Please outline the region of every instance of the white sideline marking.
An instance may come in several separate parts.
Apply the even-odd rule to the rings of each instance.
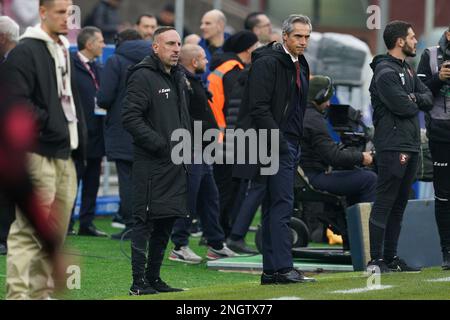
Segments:
[[[445,277],[447,278],[431,279],[425,281],[429,282],[450,282],[450,277]]]
[[[368,288],[369,287],[362,288],[358,288],[346,290],[339,290],[331,292],[331,293],[336,294],[336,293],[345,294],[352,294],[368,292],[373,291],[384,290],[392,288],[394,286],[388,285],[384,286],[380,285],[381,286],[375,286]]]
[[[290,297],[283,297],[268,299],[269,300],[303,300],[303,299],[299,297],[292,296]]]

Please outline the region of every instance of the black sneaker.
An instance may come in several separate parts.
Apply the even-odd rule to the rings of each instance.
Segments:
[[[267,274],[263,272],[261,276],[261,285],[273,285],[277,284],[276,281],[276,274]]]
[[[443,262],[442,269],[445,270],[450,270],[450,251],[445,251],[443,254]]]
[[[160,293],[156,290],[146,282],[143,281],[138,283],[133,282],[133,283],[129,291],[129,295],[132,296],[136,296],[149,295],[156,294]]]
[[[247,246],[247,245],[244,239],[236,240],[228,239],[226,243],[227,243],[228,248],[229,248],[235,252],[241,254],[256,254],[260,253],[258,251]]]
[[[171,287],[160,278],[157,279],[153,281],[148,281],[152,288],[154,288],[157,292],[162,293],[176,292],[180,292],[184,291],[183,289],[175,288],[173,288]]]
[[[396,256],[393,259],[390,263],[387,264],[389,268],[392,272],[401,272],[416,273],[421,272],[421,269],[419,268],[415,268],[408,265],[407,264],[405,261]]]
[[[366,271],[371,274],[376,273],[390,273],[391,271],[387,264],[386,263],[383,259],[376,259],[378,260],[373,260],[369,262],[367,266]]]

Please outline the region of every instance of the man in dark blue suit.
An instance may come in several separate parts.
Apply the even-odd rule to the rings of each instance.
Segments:
[[[85,236],[106,237],[107,234],[97,229],[93,223],[95,216],[96,200],[100,182],[101,168],[102,160],[105,154],[104,137],[103,132],[104,112],[99,109],[97,105],[96,95],[100,87],[100,72],[101,66],[94,60],[102,55],[105,44],[101,30],[95,27],[86,27],[81,30],[77,40],[79,51],[71,56],[74,62],[75,74],[77,84],[80,94],[80,100],[83,108],[88,130],[88,138],[87,161],[86,166],[82,163],[76,163],[78,181],[82,180],[82,194],[80,210],[80,226],[78,234]],[[73,218],[69,227],[69,233],[73,233]]]

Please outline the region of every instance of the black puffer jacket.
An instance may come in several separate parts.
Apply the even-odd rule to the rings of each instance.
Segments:
[[[322,115],[313,104],[309,104],[305,112],[304,125],[304,134],[301,143],[302,157],[301,155],[300,165],[305,172],[309,171],[324,172],[328,170],[330,166],[333,167],[347,168],[351,169],[357,165],[361,165],[363,160],[363,156],[361,152],[350,150],[342,150],[333,140],[328,131],[326,120],[323,113]]]
[[[372,103],[374,109],[373,118],[375,129],[374,143],[377,152],[390,151],[419,152],[420,148],[420,128],[418,115],[419,110],[428,111],[432,108],[432,94],[428,88],[423,84],[414,71],[405,61],[402,61],[390,55],[380,55],[375,57],[371,66],[374,71],[374,74],[370,88]],[[412,93],[418,101],[416,103],[409,97]]]
[[[153,53],[140,63],[131,68],[127,85],[127,92],[124,102],[123,113],[123,126],[133,137],[135,153],[134,157],[133,180],[135,195],[133,213],[140,214],[147,212],[151,218],[183,217],[188,213],[187,206],[187,179],[184,165],[175,165],[171,159],[171,148],[179,143],[171,142],[171,134],[178,129],[186,129],[190,131],[190,120],[188,112],[186,80],[184,74],[178,67],[172,68],[171,74],[166,73],[160,59]]]

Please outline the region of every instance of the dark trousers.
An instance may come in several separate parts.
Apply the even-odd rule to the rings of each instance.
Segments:
[[[396,152],[382,152],[377,155],[378,174],[378,178],[376,190],[376,199],[371,212],[369,227],[370,235],[370,247],[372,259],[379,259],[383,258],[389,261],[397,254],[397,247],[400,234],[404,211],[408,202],[411,188],[416,176],[418,163],[418,153]]]
[[[266,185],[252,181],[246,180],[241,182],[240,187],[233,212],[233,223],[230,237],[234,240],[244,239],[254,218],[257,210],[262,203],[266,193]]]
[[[93,224],[95,217],[95,213],[97,196],[100,184],[102,158],[87,159],[86,167],[82,162],[75,161],[75,165],[76,169],[78,186],[80,187],[80,181],[82,181],[81,198],[80,212],[79,214],[80,228],[86,228]],[[74,221],[73,215],[74,215],[73,209],[71,219],[69,226],[69,229],[73,229]]]
[[[127,229],[132,228],[133,224],[132,205],[133,190],[132,179],[132,172],[133,162],[124,160],[117,160],[115,161],[118,178],[119,187],[120,207],[119,212],[127,228]]]
[[[214,179],[212,166],[205,164],[194,164],[189,166],[188,187],[188,202],[190,211],[194,216],[199,217],[203,230],[203,234],[209,245],[216,247],[220,247],[225,239],[224,233],[219,221],[220,214],[219,193]],[[189,231],[192,221],[192,216],[189,217],[177,219],[174,225],[171,241],[178,247],[187,246],[189,242]]]
[[[435,192],[435,210],[436,220],[440,236],[441,243],[441,247],[444,252],[450,252],[450,144],[443,143],[432,141],[430,141],[429,144],[433,162],[434,164],[434,177],[433,181]]]
[[[268,177],[266,193],[264,201],[264,207],[268,209],[263,211],[262,223],[263,251],[263,268],[265,273],[271,273],[293,268],[292,245],[290,237],[290,221],[292,217],[294,205],[294,179],[300,156],[300,145],[288,142],[289,152],[280,155],[280,159],[279,170],[277,174]]]
[[[145,277],[150,280],[154,280],[160,277],[160,271],[165,252],[172,230],[175,219],[173,218],[166,218],[150,220],[148,217],[144,222],[141,218],[141,216],[135,215],[135,222],[132,231],[131,245],[132,259],[132,273],[134,282],[140,282]]]
[[[219,193],[220,203],[220,221],[221,225],[226,237],[228,237],[231,231],[232,223],[232,213],[234,205],[235,198],[238,191],[239,183],[232,178],[233,165],[227,164],[214,164],[214,176]]]
[[[6,245],[8,235],[11,224],[15,221],[15,205],[7,198],[3,192],[0,192],[0,244]]]
[[[357,203],[374,202],[375,200],[377,176],[374,172],[362,169],[353,169],[355,170],[335,171],[330,173],[318,172],[306,172],[307,175],[312,186],[318,190],[322,191],[326,191],[333,194],[346,197],[347,205],[350,206]]]

